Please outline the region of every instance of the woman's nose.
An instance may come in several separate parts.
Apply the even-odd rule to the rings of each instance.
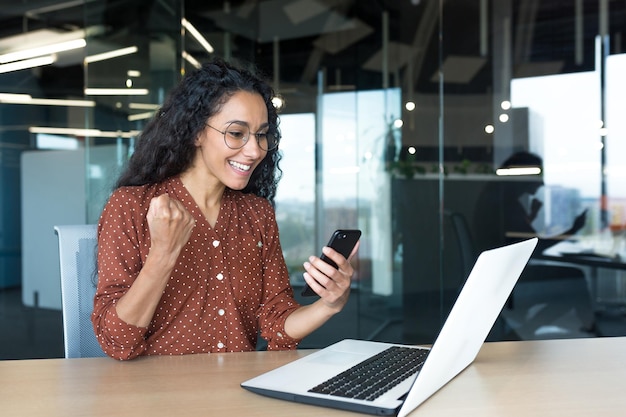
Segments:
[[[256,136],[251,134],[248,140],[245,144],[243,148],[244,154],[249,157],[259,157],[267,152],[261,149],[257,140]]]

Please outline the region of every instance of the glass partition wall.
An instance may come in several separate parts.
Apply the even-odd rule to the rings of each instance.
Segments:
[[[275,202],[284,253],[297,300],[307,304],[313,299],[301,297],[303,262],[310,254],[317,254],[335,228],[360,228],[363,232],[350,301],[342,313],[302,342],[301,347],[320,347],[346,337],[409,343],[432,343],[480,251],[534,235],[543,239],[492,331],[490,340],[624,335],[626,189],[624,185],[624,127],[619,116],[625,90],[621,33],[626,26],[625,5],[605,0],[548,1],[508,0],[419,1],[287,0],[205,2],[188,0],[67,2],[42,0],[7,7],[0,42],[0,175],[2,207],[0,273],[0,331],[11,339],[0,348],[0,358],[62,356],[62,335],[55,224],[95,223],[119,172],[132,151],[138,134],[182,75],[214,56],[256,65],[273,84],[279,108],[283,175]],[[85,39],[76,49],[55,52],[51,63],[26,69],[4,66],[29,59],[6,54],[49,43],[59,35],[65,40]],[[578,250],[592,252],[598,263],[576,254]]]
[[[86,121],[87,127],[102,133],[87,137],[85,141],[87,177],[86,185],[87,201],[87,222],[96,223],[118,173],[133,150],[134,141],[146,122],[154,115],[170,88],[174,86],[188,67],[182,52],[189,40],[184,31],[182,9],[183,3],[179,0],[169,0],[154,2],[88,2],[84,5],[85,15],[85,26],[89,31],[85,48],[84,71],[85,96],[96,103]]]

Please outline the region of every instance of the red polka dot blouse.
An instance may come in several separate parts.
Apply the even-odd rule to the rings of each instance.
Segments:
[[[111,357],[124,360],[143,355],[174,355],[210,352],[249,351],[256,349],[258,333],[267,340],[269,350],[295,349],[299,341],[288,337],[283,327],[287,316],[300,306],[294,298],[280,244],[278,229],[273,208],[267,200],[254,195],[226,189],[222,198],[219,215],[214,227],[210,225],[178,177],[174,177],[159,184],[120,188],[114,191],[103,211],[98,226],[98,283],[92,318],[95,333],[104,351]],[[133,283],[147,257],[150,246],[150,236],[146,216],[151,199],[164,193],[180,201],[197,221],[191,236],[181,253],[150,324],[147,328],[129,325],[117,317],[115,305]]]

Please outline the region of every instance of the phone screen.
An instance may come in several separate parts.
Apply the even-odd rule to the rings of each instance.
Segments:
[[[341,254],[346,258],[348,258],[359,239],[361,235],[361,231],[356,229],[339,229],[333,233],[326,246],[327,246],[332,248]],[[306,284],[300,295],[307,296],[313,296],[318,295]],[[336,268],[339,268],[333,261],[322,254],[319,258]]]

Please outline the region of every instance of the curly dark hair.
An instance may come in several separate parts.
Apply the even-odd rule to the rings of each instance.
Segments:
[[[170,177],[178,175],[191,166],[196,150],[194,141],[205,127],[206,120],[218,113],[224,104],[238,91],[245,91],[260,94],[267,105],[269,129],[280,141],[279,120],[277,111],[272,102],[274,92],[270,85],[251,67],[247,68],[239,67],[220,59],[216,59],[187,74],[176,87],[171,90],[161,108],[146,125],[137,140],[134,152],[130,158],[124,171],[117,180],[115,187],[143,185],[160,182]],[[273,205],[279,179],[282,173],[278,165],[281,155],[277,147],[269,152],[253,173],[248,184],[242,191],[246,193],[252,193],[268,199]]]

